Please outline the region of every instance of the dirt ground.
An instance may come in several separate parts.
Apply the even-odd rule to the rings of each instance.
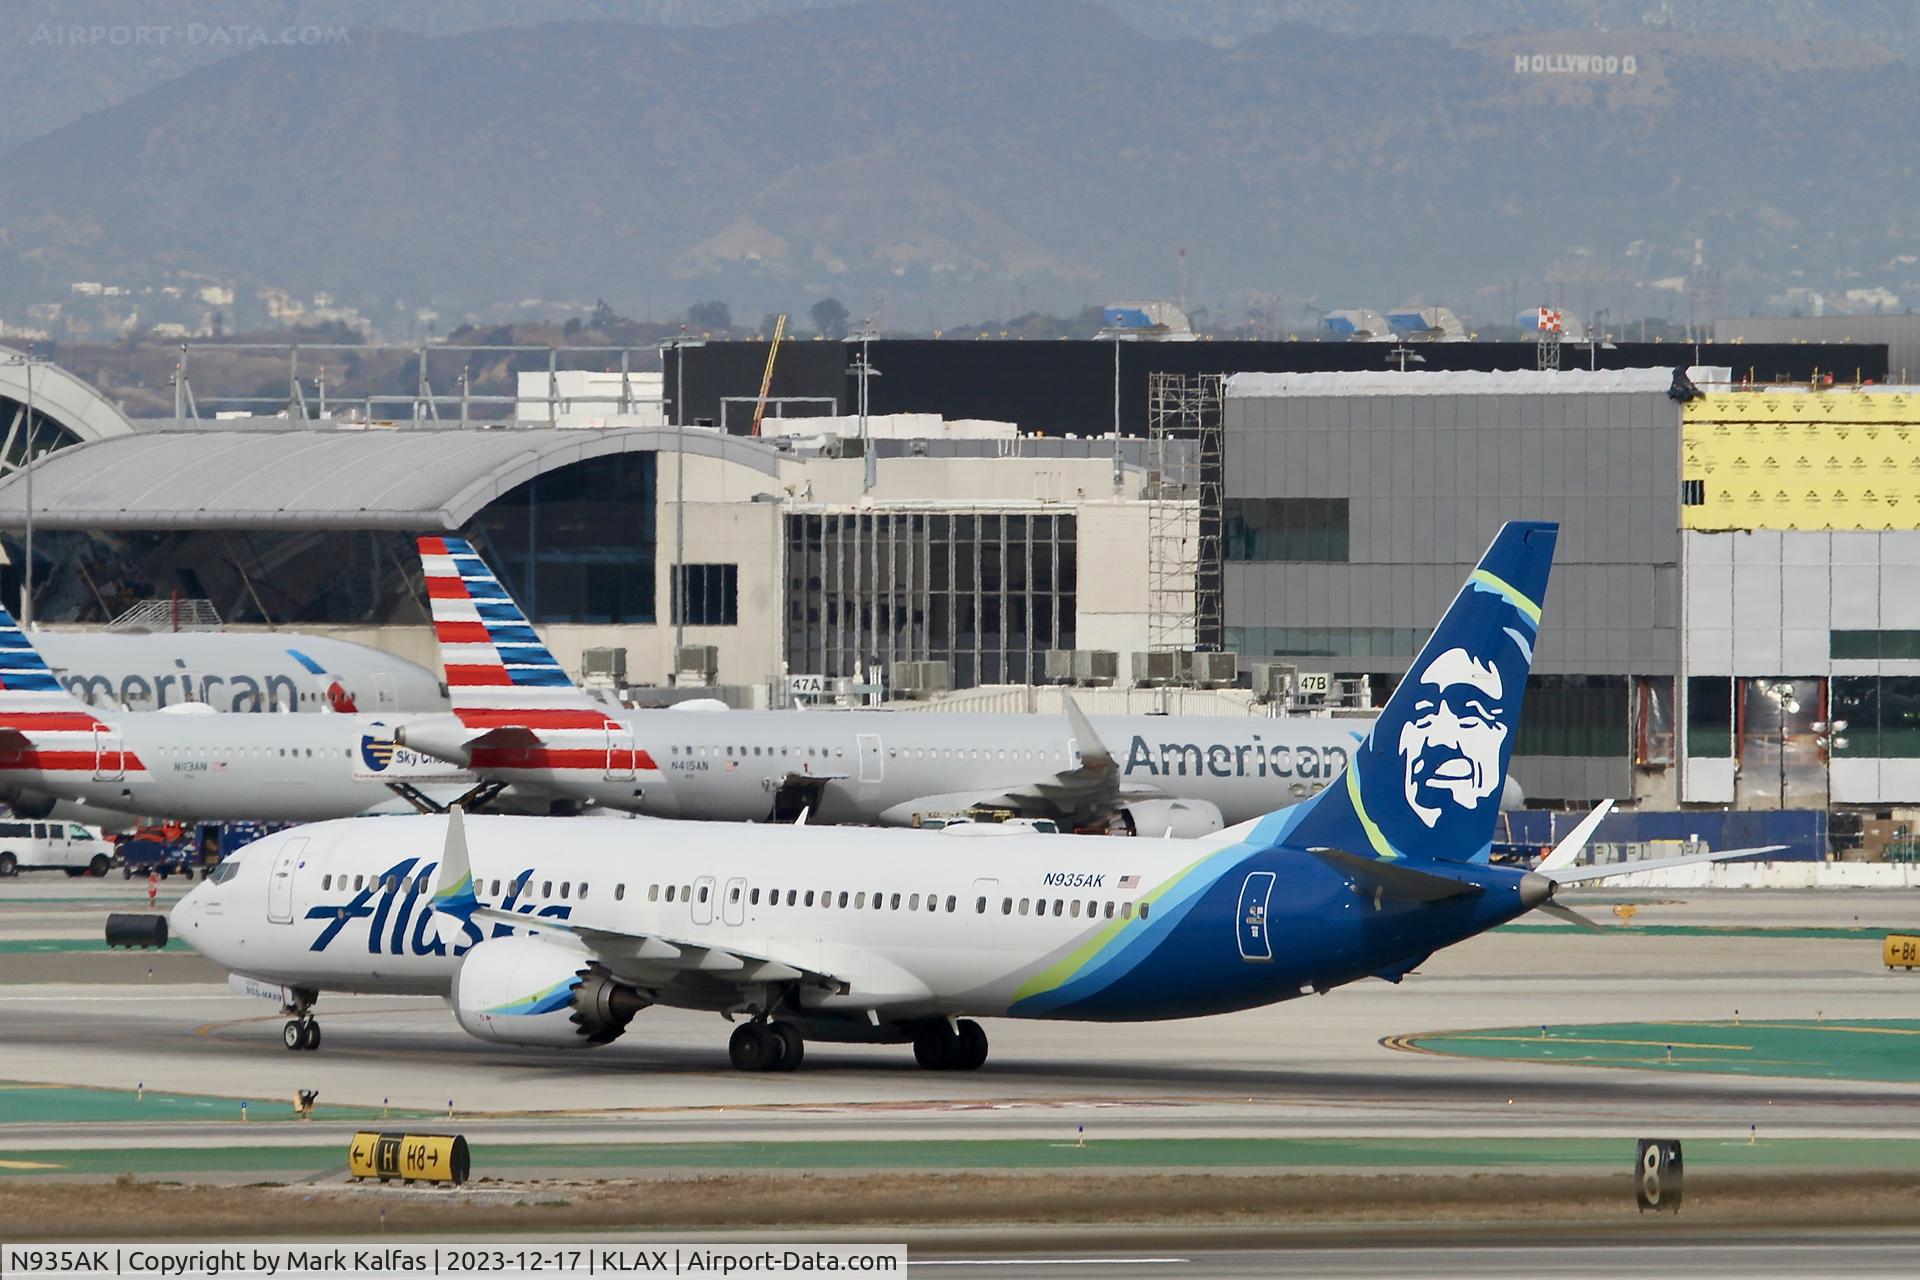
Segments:
[[[571,1232],[875,1228],[923,1231],[988,1227],[1207,1230],[1209,1240],[1239,1231],[1330,1229],[1366,1223],[1413,1229],[1575,1228],[1589,1230],[1730,1226],[1911,1226],[1920,1215],[1920,1176],[1855,1173],[1827,1175],[1690,1174],[1681,1215],[1641,1215],[1636,1208],[1630,1170],[1616,1176],[1479,1173],[1406,1175],[1020,1174],[729,1175],[586,1181],[476,1182],[459,1191],[362,1185],[205,1187],[123,1177],[110,1187],[36,1180],[0,1183],[0,1218],[11,1241],[413,1234],[547,1234]]]

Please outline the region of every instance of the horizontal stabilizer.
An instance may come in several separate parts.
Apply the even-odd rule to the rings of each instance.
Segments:
[[[1565,885],[1648,872],[1724,861],[1782,850],[1786,845],[1773,845],[1720,851],[1672,858],[1646,859],[1551,872],[1549,876],[1556,884]]]
[[[1604,931],[1603,927],[1589,917],[1564,905],[1551,901],[1540,903],[1536,909],[1572,924],[1585,930],[1599,932]]]
[[[1434,902],[1483,892],[1482,886],[1448,876],[1327,847],[1315,847],[1307,851],[1337,870],[1389,898],[1414,902]]]

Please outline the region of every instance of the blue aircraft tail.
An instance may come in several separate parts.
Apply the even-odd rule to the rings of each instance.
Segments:
[[[1558,529],[1557,523],[1514,521],[1502,527],[1389,700],[1338,782],[1306,803],[1283,837],[1286,844],[1301,848],[1329,847],[1377,857],[1483,861],[1489,853],[1534,652]]]

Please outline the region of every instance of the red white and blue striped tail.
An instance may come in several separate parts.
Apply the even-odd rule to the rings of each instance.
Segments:
[[[81,773],[116,777],[142,766],[122,745],[118,731],[65,688],[10,613],[0,608],[0,777],[25,773]]]
[[[93,718],[85,703],[67,691],[10,613],[0,608],[0,718],[11,724],[23,716],[83,713],[90,722]]]
[[[630,776],[634,769],[653,770],[648,753],[633,750],[628,729],[573,683],[502,584],[467,540],[453,537],[422,536],[418,544],[453,710],[463,725],[476,734],[473,759],[475,769],[579,769]]]

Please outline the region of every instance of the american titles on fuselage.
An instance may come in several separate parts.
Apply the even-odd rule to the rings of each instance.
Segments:
[[[1251,742],[1223,743],[1164,742],[1151,745],[1144,736],[1136,734],[1132,738],[1123,767],[1125,774],[1141,773],[1153,777],[1191,776],[1332,779],[1346,767],[1350,752],[1337,746],[1318,747],[1264,742],[1257,732]]]

